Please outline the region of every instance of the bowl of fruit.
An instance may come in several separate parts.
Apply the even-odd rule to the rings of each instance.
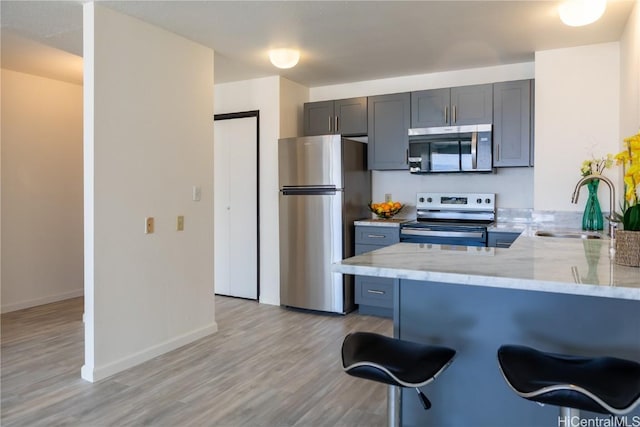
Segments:
[[[370,202],[368,206],[371,212],[375,214],[378,218],[383,219],[388,219],[393,218],[396,214],[402,210],[404,206],[399,202],[387,201],[389,202],[373,203]]]

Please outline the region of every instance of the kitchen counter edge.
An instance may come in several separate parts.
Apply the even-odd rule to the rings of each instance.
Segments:
[[[439,245],[424,245],[409,243],[400,243],[365,254],[350,258],[333,264],[332,269],[338,273],[478,286],[624,299],[640,301],[640,268],[619,266],[607,256],[609,241],[603,239],[597,266],[600,271],[594,279],[583,278],[595,267],[588,268],[589,257],[594,256],[583,248],[583,241],[572,239],[560,239],[532,236],[528,233],[523,233],[510,248],[481,248],[491,256],[485,256],[448,249]]]

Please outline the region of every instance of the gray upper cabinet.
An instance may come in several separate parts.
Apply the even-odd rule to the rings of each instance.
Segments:
[[[444,89],[437,89],[420,91],[411,93],[411,128],[419,128],[445,126],[449,125],[449,119],[451,91],[448,87]]]
[[[493,84],[485,84],[483,85],[478,85],[458,87],[451,89],[451,98],[452,114],[451,125],[490,124],[493,122]]]
[[[445,126],[454,126],[474,124],[491,124],[493,120],[493,85],[488,84],[419,91],[411,93],[411,127],[416,128]]]
[[[402,93],[387,95],[373,96],[368,98],[368,169],[383,170],[399,170],[408,169],[408,131],[410,123],[410,110],[411,104],[410,93]]]
[[[367,134],[367,97],[354,98],[331,101],[312,102],[304,104],[304,132],[305,136],[333,134],[341,134],[345,136],[361,136]]]
[[[367,135],[368,128],[367,125],[367,97],[356,98],[340,100],[336,100],[334,104],[334,110],[336,117],[336,122],[335,133],[341,134],[345,136],[356,136]]]
[[[304,136],[324,135],[333,133],[334,112],[334,101],[321,101],[323,102],[304,103]]]
[[[530,166],[532,162],[532,93],[533,80],[528,80],[504,82],[494,84],[494,117],[493,140],[493,167],[509,167]]]

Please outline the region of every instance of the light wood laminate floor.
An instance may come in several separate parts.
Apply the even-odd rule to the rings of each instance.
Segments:
[[[353,314],[338,316],[310,314],[244,300],[216,296],[216,319],[219,329],[217,333],[94,384],[81,380],[80,371],[84,357],[82,311],[82,297],[1,315],[1,425],[6,426],[205,426],[386,426],[386,386],[350,377],[341,371],[340,348],[343,337],[351,331],[362,330],[392,335],[391,320]]]

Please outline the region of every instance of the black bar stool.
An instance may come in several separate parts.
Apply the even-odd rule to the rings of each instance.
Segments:
[[[498,349],[498,360],[501,372],[508,385],[521,397],[536,402],[560,407],[560,417],[566,420],[572,420],[579,415],[579,410],[583,410],[617,416],[629,413],[640,403],[640,364],[633,361],[610,357],[583,357],[542,352],[529,347],[516,345],[504,345]]]
[[[345,372],[350,375],[382,383],[389,384],[389,425],[397,425],[399,420],[399,412],[397,406],[397,401],[399,394],[396,387],[415,388],[425,410],[431,408],[431,403],[419,388],[431,382],[450,365],[456,353],[454,349],[423,344],[396,339],[373,333],[363,332],[357,332],[346,335],[342,347],[342,361]]]

